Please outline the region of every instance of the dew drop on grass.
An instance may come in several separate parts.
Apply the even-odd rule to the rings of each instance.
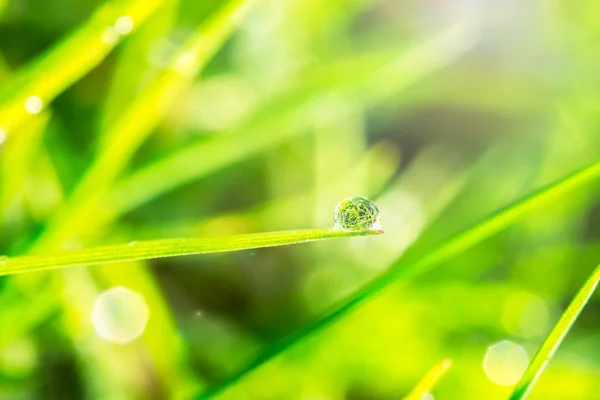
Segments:
[[[379,210],[371,200],[361,196],[353,196],[343,200],[336,206],[334,214],[334,229],[342,229],[345,231],[351,231],[374,230],[381,229]]]

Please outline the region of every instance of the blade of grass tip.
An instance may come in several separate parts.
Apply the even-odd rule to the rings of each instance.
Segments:
[[[452,365],[452,361],[449,359],[444,359],[439,363],[432,368],[414,388],[403,400],[421,400],[426,393],[430,393],[439,380],[444,376]]]
[[[380,294],[395,283],[426,271],[435,265],[445,260],[457,255],[479,243],[501,230],[516,222],[530,212],[552,200],[558,198],[562,195],[595,179],[600,177],[600,160],[591,165],[574,172],[563,178],[543,187],[524,198],[511,204],[471,227],[452,237],[422,256],[396,265],[392,269],[371,281],[342,301],[314,322],[295,333],[279,341],[246,367],[219,386],[199,397],[203,399],[209,399],[213,398],[278,355],[307,337],[324,329],[349,313],[368,300]]]
[[[115,46],[121,36],[129,33],[144,22],[157,8],[167,0],[134,0],[118,1],[109,2],[98,8],[86,22],[70,35],[19,71],[0,90],[0,125],[10,134],[32,111],[25,108],[26,101],[34,96],[41,101],[42,106],[52,101],[55,97],[101,62],[104,58]]]
[[[547,337],[533,359],[510,397],[510,400],[521,400],[526,398],[562,342],[580,314],[594,292],[600,280],[600,265],[593,272],[583,285],[557,323]]]
[[[383,233],[379,230],[346,231],[334,229],[306,229],[308,230],[283,231],[197,239],[170,239],[147,241],[77,250],[67,251],[51,255],[14,257],[10,258],[6,257],[0,258],[0,276],[5,275],[69,267],[110,263],[166,257],[232,251],[285,245],[326,239],[375,235]]]
[[[70,198],[52,220],[48,224],[46,229],[34,247],[35,252],[60,246],[86,225],[88,220],[92,218],[100,205],[102,196],[125,167],[130,158],[159,122],[167,105],[172,103],[174,97],[206,64],[229,36],[250,4],[259,0],[232,0],[225,4],[216,14],[198,28],[172,59],[168,66],[136,99],[112,127],[111,140],[102,150],[98,157],[77,186]]]

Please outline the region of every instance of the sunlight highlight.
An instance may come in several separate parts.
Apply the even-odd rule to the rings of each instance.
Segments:
[[[125,35],[131,32],[133,28],[133,21],[131,17],[127,16],[120,16],[116,21],[115,25],[115,29],[118,34]]]
[[[144,331],[149,318],[149,310],[144,299],[140,294],[123,287],[115,287],[106,291],[99,295],[95,302],[92,314],[92,322],[99,337],[105,340],[117,343],[124,344],[131,342],[142,335]]]
[[[0,145],[2,145],[5,141],[7,136],[7,132],[4,128],[0,128]]]
[[[101,38],[103,43],[108,44],[115,44],[118,40],[119,36],[117,32],[114,27],[110,26],[109,26],[104,29],[104,30]]]
[[[483,364],[483,368],[489,380],[499,385],[506,386],[510,386],[514,385],[519,381],[526,369],[529,363],[529,359],[523,347],[510,341],[505,340],[492,345],[487,349]]]
[[[31,96],[26,100],[25,104],[25,108],[27,112],[31,114],[35,114],[39,113],[42,109],[43,107],[43,103],[40,97],[36,96]]]

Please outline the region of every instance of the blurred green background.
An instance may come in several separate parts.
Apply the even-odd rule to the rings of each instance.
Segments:
[[[62,79],[77,62],[116,48],[80,79],[69,79],[53,96],[18,99],[19,111],[0,121],[0,254],[9,255],[158,238],[215,236],[251,232],[332,226],[335,203],[350,195],[370,196],[380,208],[384,235],[239,252],[110,265],[0,278],[0,399],[154,399],[191,398],[220,385],[278,341],[314,320],[360,286],[405,258],[416,256],[502,207],[600,157],[600,3],[596,0],[555,1],[427,0],[256,0],[246,16],[237,9],[244,1],[151,0],[147,1],[0,0],[0,106],[12,103],[17,87],[45,88]],[[233,384],[218,399],[403,399],[431,368],[447,357],[454,363],[426,399],[504,399],[576,291],[600,260],[598,184],[573,192],[467,252],[389,290],[326,329],[318,332]],[[595,298],[589,304],[530,396],[534,399],[600,399],[600,304]],[[34,61],[79,32],[82,41],[72,43],[54,69],[27,69]],[[97,296],[114,287],[127,288],[106,305]],[[125,18],[105,27],[100,21],[112,11]],[[219,17],[233,3],[233,12]]]

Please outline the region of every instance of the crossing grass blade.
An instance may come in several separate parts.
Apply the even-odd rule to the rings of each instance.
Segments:
[[[452,361],[449,359],[445,359],[433,367],[404,399],[405,400],[421,400],[425,394],[430,392],[437,383],[447,372],[452,365]]]
[[[381,234],[381,230],[345,231],[334,229],[310,229],[305,230],[281,231],[199,239],[170,239],[136,242],[124,244],[61,252],[53,255],[27,256],[10,258],[6,257],[0,259],[0,276],[5,275],[78,266],[102,264],[138,260],[186,255],[221,252],[278,246],[327,239],[358,236],[365,236]]]
[[[313,323],[308,325],[296,333],[283,339],[257,358],[245,368],[220,385],[205,393],[200,395],[200,399],[211,399],[223,393],[229,388],[277,356],[309,336],[325,329],[354,310],[367,301],[379,295],[394,284],[426,271],[444,261],[461,253],[486,239],[522,218],[528,213],[573,190],[600,177],[600,160],[561,179],[543,187],[524,198],[501,209],[482,221],[456,235],[453,236],[424,255],[397,265],[386,273],[368,283],[344,300],[331,310]]]
[[[119,17],[126,16],[132,19],[134,30],[140,25],[167,0],[136,0],[116,1],[108,2],[96,10],[86,23],[67,37],[31,63],[17,72],[0,90],[0,126],[10,135],[14,128],[24,121],[28,114],[24,106],[26,100],[31,96],[39,96],[44,104],[51,102],[54,98],[100,63],[115,46],[119,40],[109,41],[103,38],[103,33],[108,29],[113,26]],[[119,35],[115,32],[117,39]]]
[[[521,400],[526,398],[553,356],[594,292],[600,280],[600,265],[593,272],[582,287],[547,337],[528,367],[512,394],[509,400]]]

